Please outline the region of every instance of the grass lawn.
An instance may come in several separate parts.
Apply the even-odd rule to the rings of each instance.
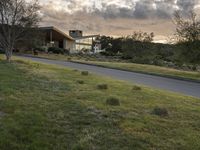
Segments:
[[[131,63],[113,62],[109,62],[95,61],[94,59],[90,60],[90,58],[72,57],[61,55],[50,55],[40,54],[39,56],[46,58],[61,60],[70,60],[75,62],[79,62],[89,64],[93,64],[105,67],[112,68],[120,69],[129,71],[133,71],[147,73],[158,75],[162,75],[166,76],[177,77],[181,78],[197,80],[200,81],[200,72],[194,71],[186,71],[170,68],[166,67],[162,67],[153,65],[147,65]]]
[[[0,150],[134,150],[170,150],[200,150],[200,99],[185,96],[140,86],[140,88],[126,82],[114,80],[107,77],[103,77],[91,74],[83,74],[79,71],[56,66],[37,63],[16,59],[10,65],[2,60],[2,56],[0,56]],[[119,100],[120,104],[113,103],[113,99],[106,103],[106,100],[112,97]]]

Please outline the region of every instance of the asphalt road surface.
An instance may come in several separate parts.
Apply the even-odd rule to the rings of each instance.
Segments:
[[[54,60],[50,60],[41,58],[29,57],[19,56],[33,61],[63,66],[70,68],[81,70],[89,71],[89,72],[101,75],[112,77],[112,78],[126,81],[152,87],[159,89],[166,90],[190,96],[192,96],[200,98],[200,83],[196,83],[191,81],[186,81],[175,79],[165,77],[161,77],[157,76],[131,72],[118,70],[116,69],[112,69],[95,66],[88,65],[70,62],[64,61]]]

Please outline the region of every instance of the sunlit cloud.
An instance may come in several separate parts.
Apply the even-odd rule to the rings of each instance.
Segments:
[[[195,9],[196,10],[200,10],[200,0],[122,0],[60,0],[39,0],[42,7],[41,13],[43,14],[43,20],[41,24],[42,26],[53,25],[58,27],[67,32],[70,29],[80,29],[87,33],[97,33],[111,35],[124,35],[131,34],[135,30],[140,30],[150,32],[155,32],[157,35],[157,37],[165,37],[174,33],[174,26],[171,20],[173,15],[174,11],[179,10],[184,14],[186,14],[191,10]]]

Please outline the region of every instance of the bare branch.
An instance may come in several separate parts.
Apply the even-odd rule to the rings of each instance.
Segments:
[[[33,0],[33,1],[28,3],[24,0],[1,0],[0,3],[0,46],[4,48],[4,49],[9,52],[5,52],[10,55],[12,54],[12,50],[16,41],[17,41],[24,37],[27,32],[31,28],[35,28],[40,20],[38,13],[38,12],[40,8],[37,0]]]

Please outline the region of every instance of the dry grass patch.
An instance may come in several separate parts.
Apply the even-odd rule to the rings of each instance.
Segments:
[[[76,82],[79,84],[83,84],[86,83],[82,80],[77,80]]]
[[[102,90],[107,90],[108,89],[108,85],[106,84],[98,84],[97,87],[97,89]]]
[[[112,106],[120,106],[120,100],[118,98],[114,97],[110,97],[106,100],[106,104]]]
[[[167,117],[169,114],[167,109],[165,108],[157,107],[156,106],[153,110],[152,114],[162,117]]]
[[[87,71],[83,71],[82,70],[81,75],[86,76],[90,75],[89,74],[89,72]]]
[[[143,89],[141,87],[137,86],[133,86],[132,90],[135,91],[141,91]]]

